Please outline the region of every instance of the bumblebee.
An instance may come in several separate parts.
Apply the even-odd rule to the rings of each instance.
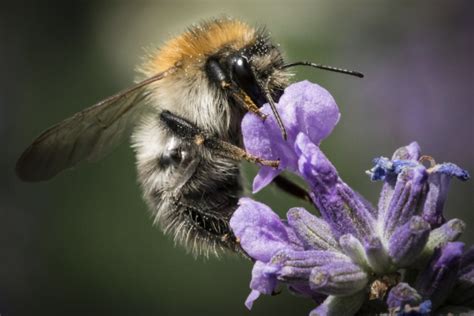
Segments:
[[[159,49],[149,55],[139,69],[142,80],[131,87],[77,113],[45,131],[26,149],[17,162],[16,173],[23,181],[42,181],[51,179],[60,172],[81,162],[98,160],[131,134],[131,142],[136,154],[138,179],[155,222],[178,243],[183,245],[195,255],[218,254],[222,248],[240,252],[238,243],[229,228],[229,220],[237,205],[242,189],[239,161],[245,160],[264,165],[278,167],[278,161],[267,161],[243,151],[240,125],[243,115],[249,111],[265,119],[260,109],[263,104],[269,103],[282,132],[282,137],[286,139],[286,131],[274,106],[292,78],[287,68],[301,64],[362,77],[361,73],[307,62],[286,64],[278,47],[271,40],[264,28],[254,28],[238,20],[226,18],[206,21],[191,27],[182,34],[168,41]],[[277,177],[276,183],[285,190],[302,198],[306,192],[285,178]]]

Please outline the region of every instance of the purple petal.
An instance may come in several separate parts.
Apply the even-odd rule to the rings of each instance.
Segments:
[[[335,191],[335,187],[338,182],[339,178],[337,171],[321,150],[311,141],[307,135],[299,133],[295,145],[295,150],[299,157],[298,166],[299,173],[301,174],[310,185],[322,193],[329,194]]]
[[[378,207],[379,213],[379,217],[382,217],[388,208],[391,201],[393,195],[396,182],[397,175],[394,174],[385,178],[385,182],[381,191]],[[413,142],[407,146],[402,147],[396,150],[392,156],[392,160],[411,160],[418,161],[420,154],[421,150],[419,146],[416,142]],[[368,173],[370,174],[370,170]]]
[[[419,145],[417,142],[413,142],[408,145],[403,147],[398,148],[394,153],[392,157],[392,160],[413,160],[417,161],[420,157],[421,150]]]
[[[383,221],[383,227],[385,236],[388,240],[397,227],[405,224],[411,217],[419,212],[418,207],[419,201],[423,199],[423,195],[428,175],[424,166],[420,165],[414,168],[406,168],[397,176],[397,180],[393,192],[392,191],[390,202],[386,210],[380,210]]]
[[[310,138],[312,142],[318,144],[330,134],[340,117],[340,113],[334,99],[327,90],[316,84],[306,81],[302,81],[289,86],[280,99],[277,108],[287,129],[289,138],[294,141],[299,132],[303,132]]]
[[[286,157],[285,152],[289,152],[286,150],[281,150],[282,146],[280,145],[276,146],[274,139],[281,138],[281,134],[275,122],[269,119],[263,121],[257,116],[252,113],[247,113],[242,120],[242,132],[244,136],[244,145],[247,151],[261,158],[268,159],[281,159],[282,157]],[[253,185],[253,193],[257,192],[270,183],[283,169],[288,160],[289,159],[283,159],[280,163],[279,169],[262,166],[254,180]]]
[[[412,306],[415,306],[420,304],[422,298],[420,294],[413,288],[408,285],[410,284],[404,283],[399,283],[391,289],[387,299],[387,304],[390,309],[399,307],[408,304]]]
[[[431,231],[429,235],[428,241],[422,252],[421,256],[417,261],[417,265],[424,266],[431,258],[436,248],[442,247],[449,242],[456,241],[462,234],[466,226],[464,222],[458,219],[452,219],[441,226]]]
[[[273,293],[277,285],[276,273],[278,272],[279,268],[276,266],[266,264],[260,261],[256,261],[253,267],[252,272],[252,278],[250,283],[250,287],[252,290],[245,302],[245,306],[250,310],[252,307],[254,302],[261,294],[265,294],[269,295]]]
[[[288,141],[282,141],[281,132],[276,122],[274,115],[270,114],[264,122],[253,113],[249,113],[244,116],[242,123],[242,131],[244,143],[246,150],[255,155],[267,159],[280,160],[279,170],[265,171],[259,175],[259,179],[254,184],[254,191],[262,188],[270,182],[281,170],[286,169],[296,172],[297,166],[297,157],[293,149],[293,145],[299,132],[305,132],[314,143],[319,144],[332,130],[339,120],[340,114],[336,104],[331,95],[323,88],[306,80],[289,86],[280,99],[277,108],[288,134]],[[265,104],[261,110],[267,114],[271,113],[269,105]]]
[[[303,243],[306,249],[327,250],[337,250],[338,246],[337,242],[332,236],[331,230],[328,224],[323,220],[311,214],[302,208],[292,208],[287,212],[288,224],[292,227],[296,234]]]
[[[250,310],[252,309],[254,301],[258,299],[261,293],[259,291],[253,290],[252,290],[250,294],[248,296],[245,302],[245,306]]]
[[[273,293],[277,285],[277,281],[276,277],[278,270],[279,272],[279,267],[272,265],[267,264],[257,260],[253,267],[252,272],[252,277],[250,285],[250,288],[259,292],[263,294],[269,295]]]
[[[307,281],[313,268],[322,266],[338,262],[350,262],[350,259],[346,256],[338,252],[317,250],[305,251],[282,250],[275,255],[271,260],[271,265],[280,267],[278,274],[278,280],[286,282],[290,282]]]
[[[288,228],[282,222],[278,215],[273,212],[269,207],[261,203],[252,200],[248,198],[241,198],[239,201],[239,207],[234,213],[230,221],[230,225],[236,237],[240,240],[240,244],[247,254],[253,258],[267,263],[277,251],[288,247],[292,247],[291,239],[288,233]]]
[[[392,161],[385,157],[378,157],[373,160],[374,165],[371,169],[366,171],[372,181],[384,180],[390,175],[393,173],[393,165]]]
[[[370,266],[372,270],[380,274],[387,272],[391,268],[390,264],[389,257],[381,241],[378,237],[372,237],[366,242],[364,247],[365,249],[367,261]]]
[[[271,183],[275,177],[279,175],[282,171],[282,170],[277,169],[265,166],[262,166],[253,180],[252,193],[256,193]]]
[[[469,175],[467,172],[456,165],[451,163],[442,163],[430,169],[430,174],[428,180],[428,191],[423,208],[423,218],[431,224],[433,228],[438,227],[444,223],[445,219],[443,215],[443,209],[447,197],[450,180],[453,176],[465,181],[469,179]]]
[[[386,180],[388,178],[395,176],[400,173],[407,168],[412,168],[416,167],[420,164],[418,162],[410,160],[390,160],[385,157],[379,157],[374,159],[375,166],[365,173],[369,174],[372,181],[382,180]]]
[[[366,201],[360,201],[360,195],[355,192],[338,177],[337,171],[317,146],[304,134],[300,133],[297,138],[295,145],[295,150],[300,156],[298,163],[299,172],[303,176],[310,186],[312,199],[319,210],[324,220],[329,224],[336,239],[345,234],[350,233],[360,240],[364,240],[372,235],[374,222],[371,212],[366,206]]]
[[[443,163],[437,165],[432,168],[432,172],[444,174],[451,177],[456,177],[462,181],[466,181],[470,179],[470,176],[467,170],[465,170],[453,163]]]
[[[430,232],[430,225],[419,216],[414,216],[405,224],[397,229],[391,237],[389,243],[388,252],[394,263],[399,267],[406,267],[416,260],[420,254],[428,240]]]
[[[464,247],[464,244],[460,242],[452,242],[443,247],[436,250],[428,266],[420,273],[416,282],[416,288],[423,298],[431,300],[435,309],[443,303],[455,285]]]
[[[447,195],[450,180],[450,176],[445,174],[439,173],[431,173],[428,179],[428,192],[424,203],[423,210],[423,218],[435,228],[440,226],[446,221],[443,214],[443,210]]]
[[[352,261],[362,267],[367,267],[368,265],[367,259],[364,248],[360,241],[351,234],[342,235],[339,241],[340,246],[345,254],[350,257]]]
[[[252,113],[247,113],[244,117],[241,124],[245,148],[251,153],[265,159],[276,159],[278,153],[273,145],[273,138],[281,137],[281,133],[275,125],[275,122],[269,118],[264,121],[259,117]]]
[[[311,288],[317,292],[329,295],[345,296],[354,294],[367,286],[368,278],[367,273],[360,268],[360,267],[349,261],[340,261],[338,262],[332,262],[320,267],[316,267],[312,269],[309,280]]]
[[[466,226],[462,220],[458,219],[452,219],[441,226],[431,231],[426,248],[432,252],[434,251],[434,249],[447,243],[448,242],[456,241],[461,235],[464,231]]]

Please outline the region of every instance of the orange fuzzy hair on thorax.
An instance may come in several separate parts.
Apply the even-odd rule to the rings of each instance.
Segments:
[[[187,68],[191,64],[201,64],[204,58],[218,52],[222,48],[227,47],[238,50],[255,42],[256,38],[256,33],[255,29],[240,21],[231,19],[224,19],[220,20],[214,20],[194,26],[182,34],[166,42],[155,54],[151,55],[149,60],[141,67],[141,71],[149,77],[158,73],[166,70],[174,66],[179,62],[183,68]]]

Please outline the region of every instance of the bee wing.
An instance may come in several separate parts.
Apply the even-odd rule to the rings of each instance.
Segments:
[[[42,181],[50,179],[63,170],[73,167],[82,160],[95,161],[102,157],[115,147],[128,135],[127,131],[141,113],[148,108],[143,101],[148,93],[146,88],[148,84],[161,79],[177,69],[171,68],[166,71],[149,78],[94,105],[51,127],[38,136],[33,142],[23,153],[17,162],[16,169],[17,174],[22,180],[31,182]]]

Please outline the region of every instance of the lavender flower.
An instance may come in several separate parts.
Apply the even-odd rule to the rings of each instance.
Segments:
[[[332,131],[340,116],[336,103],[327,91],[317,85],[306,81],[291,85],[286,89],[277,106],[288,132],[287,142],[281,140],[280,131],[271,115],[265,122],[249,113],[242,122],[244,141],[247,151],[267,159],[280,159],[281,165],[277,171],[263,166],[254,180],[254,191],[260,190],[284,169],[296,173],[308,183],[312,200],[321,213],[321,219],[300,208],[291,208],[287,214],[287,221],[282,221],[267,205],[243,197],[229,224],[244,251],[255,260],[250,286],[252,290],[245,303],[249,310],[260,294],[273,294],[280,284],[286,284],[293,292],[312,298],[318,306],[309,315],[351,315],[361,311],[397,313],[401,315],[424,314],[448,304],[474,309],[474,248],[464,253],[464,244],[456,241],[466,226],[460,219],[445,220],[443,210],[451,177],[466,180],[470,177],[466,171],[451,163],[435,164],[432,158],[420,155],[420,148],[416,142],[397,150],[391,159],[380,157],[374,161],[375,166],[368,172],[372,180],[384,181],[377,210],[339,177],[336,169],[317,146]],[[269,113],[269,107],[265,104],[263,111]],[[422,163],[426,160],[431,163],[428,167]]]

